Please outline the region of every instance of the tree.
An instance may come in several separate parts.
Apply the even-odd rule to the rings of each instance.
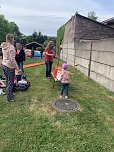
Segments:
[[[37,39],[38,35],[36,31],[35,32],[34,31],[32,35],[33,37],[33,41],[37,41]]]
[[[97,17],[95,12],[93,10],[92,12],[88,12],[88,18],[93,19],[91,20],[97,21],[98,17]]]
[[[57,35],[56,46],[57,54],[59,52],[60,46],[61,43],[64,37],[64,35],[65,25],[62,25],[57,31]]]
[[[8,19],[7,21],[3,15],[0,15],[0,43],[4,41],[5,41],[6,34],[10,33],[14,34],[14,35],[16,42],[20,42],[21,38],[22,38],[22,34],[19,30],[19,27],[13,22],[9,22]]]

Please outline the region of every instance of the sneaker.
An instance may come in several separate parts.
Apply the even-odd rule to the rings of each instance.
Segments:
[[[61,98],[64,96],[60,95],[60,99]]]
[[[6,93],[4,92],[1,93],[4,95],[6,95]]]
[[[16,100],[12,99],[10,100],[7,101],[9,102],[14,102]]]
[[[69,96],[65,96],[65,99],[69,98],[67,97]]]

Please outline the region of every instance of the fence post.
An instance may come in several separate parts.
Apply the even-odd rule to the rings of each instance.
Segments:
[[[74,25],[74,66],[76,63],[76,15],[75,13],[75,17],[74,20],[75,18]]]
[[[91,65],[92,53],[92,43],[91,41],[90,53],[90,55],[88,67],[88,77],[90,77],[91,69]]]
[[[68,41],[67,43],[67,53],[66,58],[66,62],[68,62]]]

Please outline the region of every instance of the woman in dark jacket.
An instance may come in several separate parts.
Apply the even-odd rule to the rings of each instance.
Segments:
[[[22,72],[24,72],[23,67],[23,63],[25,60],[25,53],[24,49],[23,49],[21,44],[19,43],[17,43],[16,46],[16,54],[15,58],[18,65],[19,69],[21,69]]]

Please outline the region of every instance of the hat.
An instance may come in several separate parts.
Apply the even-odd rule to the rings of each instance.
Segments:
[[[26,75],[22,75],[22,77],[20,77],[26,79]]]
[[[62,68],[64,69],[68,68],[69,64],[65,63],[63,63]]]

